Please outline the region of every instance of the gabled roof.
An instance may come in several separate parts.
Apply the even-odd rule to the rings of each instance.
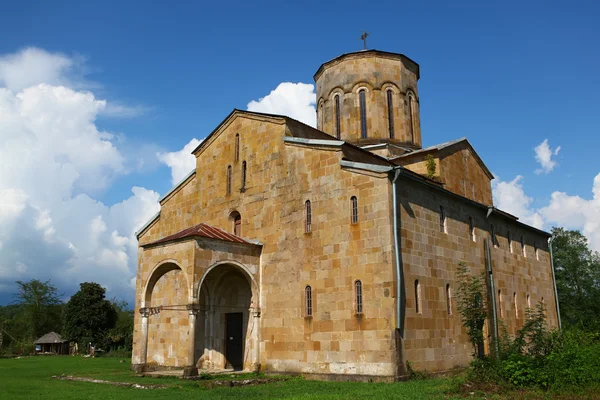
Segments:
[[[47,344],[62,343],[67,342],[67,340],[63,340],[61,336],[61,335],[58,334],[54,332],[50,332],[35,341],[34,344]]]
[[[214,239],[228,242],[254,245],[258,245],[257,243],[249,241],[220,229],[204,223],[199,224],[191,227],[171,235],[164,237],[153,242],[142,245],[144,247],[161,244],[184,239],[199,237]]]
[[[490,179],[495,178],[491,172],[477,153],[473,147],[470,143],[467,138],[463,137],[462,138],[451,141],[446,142],[418,150],[413,151],[390,159],[392,161],[403,159],[409,159],[415,156],[420,155],[424,155],[435,152],[450,148],[456,146],[460,144],[466,144],[469,149],[476,159],[484,171]]]

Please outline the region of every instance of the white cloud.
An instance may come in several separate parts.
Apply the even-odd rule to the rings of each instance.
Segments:
[[[548,223],[550,223],[572,229],[579,229],[588,239],[591,247],[596,251],[600,251],[600,173],[593,179],[592,194],[592,198],[588,200],[576,195],[569,195],[566,193],[557,191],[552,193],[550,203],[539,210]]]
[[[316,127],[316,113],[315,109],[316,95],[314,91],[314,85],[310,84],[300,83],[283,82],[278,85],[276,89],[272,90],[267,96],[261,98],[257,101],[254,100],[247,104],[247,110],[252,111],[290,116],[291,117],[313,127]]]
[[[159,160],[170,168],[171,168],[172,182],[173,186],[177,184],[196,167],[196,157],[190,153],[203,141],[194,138],[180,150],[173,152],[160,152],[156,154]]]
[[[552,151],[548,143],[548,139],[545,139],[544,141],[534,148],[535,154],[535,159],[542,167],[534,172],[538,174],[544,173],[547,174],[553,170],[557,164],[557,162],[551,158],[557,155],[561,149],[561,145]]]
[[[511,214],[519,217],[520,221],[541,229],[543,228],[544,222],[542,216],[531,208],[533,199],[525,194],[522,183],[523,177],[519,175],[510,182],[502,181],[497,177],[492,182],[493,197],[494,205],[498,208]]]
[[[118,147],[118,136],[98,128],[94,120],[109,108],[111,103],[95,97],[93,93],[76,89],[80,83],[81,60],[37,49],[28,49],[0,57],[0,289],[12,292],[14,280],[52,279],[62,291],[76,291],[78,283],[87,280],[98,282],[111,290],[111,294],[130,299],[133,295],[130,284],[136,273],[137,243],[134,232],[159,210],[157,192],[133,186],[131,196],[109,207],[91,196],[108,189],[115,177],[128,173],[128,161]]]
[[[0,56],[0,86],[7,88],[15,93],[27,88],[42,83],[44,83],[55,86],[65,86],[76,88],[95,86],[95,84],[86,81],[82,78],[86,71],[85,64],[85,59],[82,57],[69,57],[60,53],[51,53],[39,48],[25,48],[18,52],[11,54]]]
[[[600,172],[594,179],[592,187],[592,198],[588,199],[558,191],[553,192],[547,205],[536,209],[533,205],[533,199],[526,195],[522,183],[523,179],[520,175],[508,182],[497,179],[493,183],[493,197],[495,206],[516,216],[523,222],[541,229],[549,230],[554,226],[560,226],[570,229],[580,230],[588,239],[592,249],[600,252]]]

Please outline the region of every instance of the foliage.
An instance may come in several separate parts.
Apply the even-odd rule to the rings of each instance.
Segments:
[[[567,325],[582,325],[590,327],[594,324],[596,329],[600,327],[597,323],[600,319],[600,254],[589,249],[587,238],[578,231],[554,227],[552,230],[553,240],[552,244],[557,288],[562,321]]]
[[[473,347],[473,354],[483,358],[482,349],[484,341],[483,330],[484,324],[487,317],[487,311],[485,289],[485,281],[483,275],[475,276],[471,276],[467,266],[464,262],[460,262],[457,272],[458,286],[456,293],[457,305],[463,324],[466,328],[470,343]]]
[[[526,387],[536,387],[542,389],[570,389],[584,385],[600,385],[600,333],[587,331],[577,328],[571,328],[562,332],[548,330],[545,319],[546,311],[541,301],[534,309],[527,310],[527,319],[514,337],[509,337],[505,328],[500,336],[500,350],[498,359],[493,360],[488,358],[473,361],[468,375],[471,380],[484,383],[493,382],[497,384],[521,388]]]
[[[435,178],[436,174],[436,168],[437,168],[435,159],[434,158],[431,154],[428,154],[425,158],[426,161],[427,177],[431,179]]]
[[[44,282],[34,279],[27,282],[20,281],[16,281],[18,288],[18,292],[14,295],[15,303],[21,306],[20,310],[24,317],[25,331],[22,339],[31,342],[49,332],[55,330],[60,330],[60,325],[55,322],[59,319],[61,302],[55,286],[50,283],[50,280]]]
[[[82,349],[89,343],[93,345],[101,345],[109,331],[115,327],[118,315],[113,304],[108,300],[105,299],[105,289],[96,283],[85,282],[80,284],[80,290],[74,294],[64,308],[63,316],[64,336],[70,340],[74,340],[80,343]]]
[[[133,338],[134,310],[128,308],[128,303],[124,301],[119,301],[114,298],[111,302],[117,314],[117,319],[114,327],[109,330],[101,345],[103,349],[108,350],[116,356],[121,356],[118,354],[126,354],[132,350]]]

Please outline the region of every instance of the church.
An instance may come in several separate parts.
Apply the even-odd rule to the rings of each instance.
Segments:
[[[343,379],[393,381],[405,375],[407,361],[415,370],[442,371],[469,364],[473,352],[453,297],[458,284],[456,274],[459,262],[465,262],[473,274],[486,274],[489,316],[486,326],[486,352],[502,323],[512,334],[524,324],[527,309],[540,302],[546,303],[548,325],[555,328],[558,323],[554,281],[547,233],[519,221],[517,217],[493,207],[491,183],[493,175],[466,138],[423,148],[420,125],[419,64],[404,55],[371,49],[341,55],[321,65],[315,72],[317,129],[285,116],[233,110],[194,151],[197,167],[160,200],[161,210],[136,233],[139,243],[132,366],[137,372],[181,368],[185,376],[226,369],[298,374],[317,379]]]

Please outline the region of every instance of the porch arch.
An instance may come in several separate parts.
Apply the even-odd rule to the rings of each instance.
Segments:
[[[227,260],[215,263],[208,268],[200,280],[196,292],[200,310],[200,317],[196,342],[196,353],[199,357],[197,365],[200,369],[219,369],[230,368],[248,370],[258,370],[259,319],[260,311],[258,307],[259,299],[259,288],[253,275],[247,267],[237,261]]]
[[[151,305],[152,292],[159,279],[169,272],[176,270],[180,270],[185,282],[185,288],[187,297],[189,298],[191,294],[189,288],[190,288],[188,276],[176,260],[172,259],[166,259],[159,262],[153,269],[148,278],[144,287],[141,308],[150,307]]]

